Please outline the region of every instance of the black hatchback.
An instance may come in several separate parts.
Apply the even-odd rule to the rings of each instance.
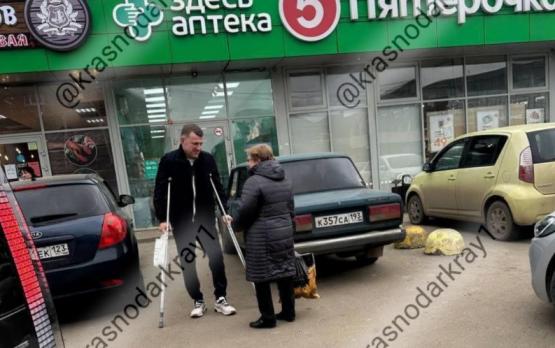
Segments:
[[[58,298],[109,289],[124,289],[132,291],[137,286],[142,286],[142,278],[139,266],[139,252],[132,222],[123,209],[127,205],[134,203],[134,199],[126,194],[116,197],[110,188],[102,178],[93,174],[82,174],[78,175],[64,175],[42,178],[35,181],[21,181],[12,183],[13,190],[22,210],[37,248],[38,255],[46,272],[47,279],[54,298]]]

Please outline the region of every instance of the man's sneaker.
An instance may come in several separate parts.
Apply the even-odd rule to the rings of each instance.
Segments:
[[[215,305],[214,309],[215,311],[227,316],[232,315],[236,313],[236,309],[233,306],[229,305],[225,297],[222,296],[217,299]]]
[[[190,317],[193,318],[199,318],[203,316],[207,309],[207,308],[204,302],[202,301],[195,301],[194,303],[194,307],[190,314]]]

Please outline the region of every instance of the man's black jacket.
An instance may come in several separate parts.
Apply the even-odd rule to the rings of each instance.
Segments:
[[[170,221],[175,229],[185,223],[191,223],[193,216],[193,193],[192,178],[194,173],[195,180],[196,198],[195,221],[202,221],[213,223],[215,216],[215,208],[217,204],[210,181],[210,173],[223,204],[227,207],[227,201],[215,160],[211,154],[202,151],[192,167],[181,147],[179,148],[164,155],[160,161],[156,179],[154,194],[154,205],[157,219],[161,222],[166,222],[166,213],[168,178],[172,178],[171,186]]]

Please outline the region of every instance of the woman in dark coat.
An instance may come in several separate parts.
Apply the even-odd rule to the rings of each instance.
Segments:
[[[233,215],[233,225],[235,229],[245,231],[246,251],[246,268],[247,280],[255,284],[257,299],[261,317],[249,325],[254,328],[271,328],[276,326],[276,319],[292,322],[295,318],[294,294],[292,278],[295,274],[295,263],[293,235],[294,231],[293,220],[294,208],[292,187],[279,163],[274,159],[271,148],[267,145],[263,144],[252,147],[248,151],[249,176],[243,187],[239,206]],[[277,282],[283,311],[275,315],[272,299],[270,282]]]

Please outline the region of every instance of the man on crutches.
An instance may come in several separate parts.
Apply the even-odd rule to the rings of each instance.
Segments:
[[[200,286],[196,270],[196,257],[205,254],[209,259],[209,265],[212,275],[215,299],[214,310],[225,315],[231,315],[236,313],[236,309],[228,303],[226,297],[227,282],[225,271],[223,255],[215,224],[215,210],[216,204],[211,182],[212,178],[221,199],[226,203],[224,190],[220,180],[219,173],[213,156],[202,150],[204,132],[196,125],[190,124],[184,126],[181,133],[181,142],[179,148],[164,155],[160,162],[157,174],[154,195],[154,204],[157,218],[160,222],[160,231],[167,231],[167,222],[171,223],[173,233],[181,263],[186,288],[193,301],[193,308],[190,314],[191,318],[198,318],[203,316],[207,309]],[[169,209],[169,222],[166,216],[168,189],[168,177],[172,177],[171,190],[171,205]]]

